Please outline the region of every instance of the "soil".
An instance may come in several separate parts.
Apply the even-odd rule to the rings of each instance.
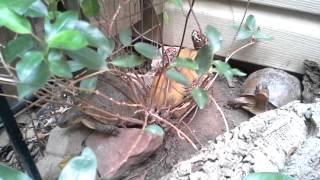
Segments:
[[[144,163],[133,169],[132,169],[131,176],[126,179],[158,179],[168,173],[174,165],[181,161],[188,159],[197,151],[186,141],[180,138],[174,130],[168,132],[163,146],[152,156]],[[185,125],[181,125],[179,128],[189,136],[197,146],[199,149],[209,141],[213,140],[219,135],[225,132],[225,125],[221,115],[214,103],[210,103],[206,108],[197,112],[194,118],[192,118],[194,111],[185,119]],[[234,87],[230,88],[224,78],[218,78],[215,83],[213,88],[209,91],[215,99],[226,117],[230,129],[249,119],[252,115],[241,109],[234,109],[228,106],[227,103],[231,99],[240,95],[240,89],[243,79],[235,78],[233,83]]]
[[[167,132],[164,144],[154,155],[149,158],[149,160],[131,169],[131,176],[126,179],[158,179],[170,171],[174,165],[181,161],[185,160],[191,157],[196,151],[191,144],[181,138],[174,130]],[[214,103],[209,103],[204,110],[198,110],[193,119],[194,111],[184,120],[185,124],[182,124],[179,128],[189,136],[199,149],[209,141],[215,139],[215,137],[225,132],[225,125],[221,114]],[[209,91],[212,95],[222,110],[227,120],[230,129],[249,119],[252,115],[241,109],[234,109],[226,105],[228,101],[240,95],[241,85],[245,78],[235,78],[233,82],[233,87],[229,87],[227,81],[223,78],[218,78],[215,82],[214,87]],[[1,161],[7,163],[4,157],[1,156]]]

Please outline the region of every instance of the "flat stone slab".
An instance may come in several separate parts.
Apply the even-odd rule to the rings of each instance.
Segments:
[[[37,162],[37,164],[36,164],[40,173],[42,177],[42,179],[49,180],[54,180],[58,179],[61,170],[59,167],[59,162],[60,164],[63,160],[63,158],[56,156],[48,154],[44,158]]]
[[[315,137],[320,137],[319,131],[320,123],[320,103],[308,104],[304,104],[297,102],[292,102],[282,108],[266,112],[258,115],[243,123],[228,133],[225,133],[217,137],[215,141],[211,141],[208,145],[190,159],[177,164],[169,174],[161,178],[162,180],[185,179],[193,179],[208,180],[217,179],[221,180],[226,179],[240,179],[250,172],[284,172],[297,178],[296,174],[287,171],[283,171],[292,154],[305,143],[308,138],[309,125],[304,115],[307,111],[311,113],[317,130]],[[311,155],[313,159],[320,155]],[[318,168],[313,167],[313,171],[318,171]],[[319,145],[312,148],[319,148]]]
[[[66,128],[61,128],[57,127],[53,129],[50,133],[49,139],[47,144],[46,147],[46,153],[61,157],[79,155],[82,150],[82,144],[86,137],[87,138],[92,131],[86,127],[82,126],[76,126],[78,127]]]

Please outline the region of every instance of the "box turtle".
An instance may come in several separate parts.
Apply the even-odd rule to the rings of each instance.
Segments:
[[[242,92],[241,96],[229,102],[229,104],[242,107],[244,109],[254,114],[257,114],[265,111],[283,106],[292,101],[296,100],[300,100],[301,96],[301,85],[299,80],[295,77],[285,72],[285,71],[272,68],[264,68],[253,73],[249,75],[245,81],[242,86]]]
[[[76,106],[75,106],[65,111],[67,112],[62,113],[57,122],[57,125],[62,128],[70,127],[80,123],[89,128],[98,132],[103,133],[114,135],[117,135],[119,132],[116,126],[111,124],[107,124],[103,122],[98,119],[88,115],[83,112],[80,107]]]

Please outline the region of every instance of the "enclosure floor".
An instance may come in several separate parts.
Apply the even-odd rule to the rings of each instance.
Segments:
[[[132,170],[131,176],[126,179],[158,179],[168,173],[172,166],[183,160],[190,158],[196,151],[189,143],[182,139],[180,139],[176,132],[173,130],[168,133],[163,146],[147,161],[137,168]],[[216,136],[225,132],[225,126],[221,114],[214,103],[210,103],[205,109],[199,110],[192,121],[190,122],[194,113],[191,113],[185,120],[187,126],[181,124],[180,129],[188,135],[199,148],[204,145],[209,141],[213,141]],[[234,88],[229,88],[224,78],[218,78],[215,82],[212,89],[210,92],[219,105],[227,119],[230,129],[249,119],[251,115],[240,109],[235,109],[231,108],[227,105],[227,101],[240,95],[240,88],[242,83],[242,79],[234,79]]]

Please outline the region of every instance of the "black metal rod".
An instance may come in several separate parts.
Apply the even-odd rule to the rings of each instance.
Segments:
[[[21,131],[19,129],[13,114],[10,108],[9,104],[4,96],[0,96],[0,116],[3,122],[5,129],[7,132],[14,150],[17,156],[22,164],[22,166],[33,180],[41,180],[41,177],[39,172],[37,168],[23,139]],[[2,93],[2,90],[0,85],[0,93]]]

